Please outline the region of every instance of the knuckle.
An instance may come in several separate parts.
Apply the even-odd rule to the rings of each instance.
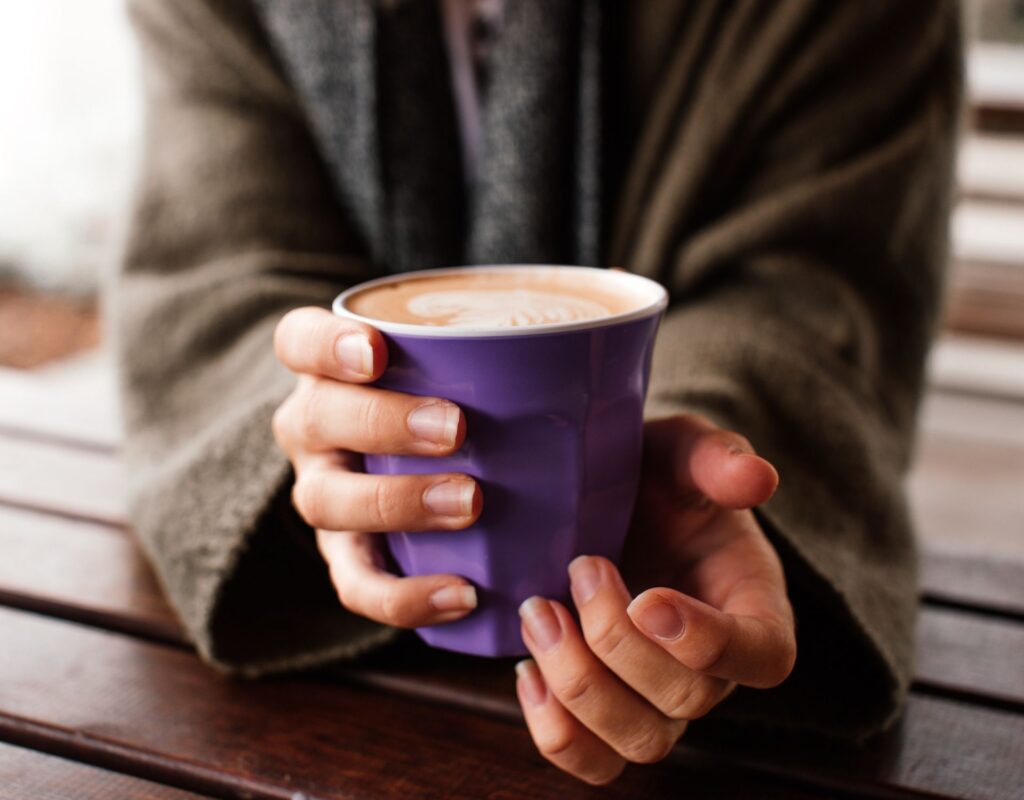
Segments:
[[[371,526],[381,531],[385,530],[399,523],[402,504],[401,499],[401,493],[392,482],[379,477],[367,499],[366,516]]]
[[[304,520],[314,528],[322,528],[327,527],[325,479],[320,472],[308,472],[299,477],[294,484],[292,494],[293,504]]]
[[[379,392],[374,392],[359,404],[358,421],[359,429],[375,438],[379,438],[387,431],[390,418],[384,399]]]
[[[728,615],[723,615],[724,630],[712,637],[711,641],[694,656],[692,663],[687,665],[697,672],[714,672],[722,662],[725,657],[732,639],[735,622],[734,618]]]
[[[409,618],[403,598],[397,591],[389,590],[382,594],[379,605],[379,621],[397,627],[411,627],[413,623]]]
[[[579,672],[571,675],[564,680],[555,692],[559,700],[566,706],[570,708],[588,704],[594,695],[596,688],[593,677],[586,672]]]
[[[627,627],[619,620],[610,620],[602,619],[584,627],[584,638],[591,650],[603,661],[613,658],[624,643],[630,639],[630,633]]]
[[[703,688],[696,688],[691,685],[678,692],[662,711],[670,719],[678,721],[699,719],[708,713],[714,705],[711,692]]]
[[[675,738],[665,725],[652,725],[644,728],[630,741],[625,742],[619,750],[620,754],[629,761],[642,764],[653,764],[665,758],[672,749],[675,743]]]
[[[549,760],[553,761],[564,755],[574,746],[575,742],[572,732],[567,726],[558,725],[550,727],[545,727],[543,731],[537,733],[536,744],[539,752]]]
[[[397,602],[393,592],[386,592],[381,595],[379,606],[379,611],[380,621],[392,624],[396,622],[398,614]]]
[[[301,440],[308,443],[318,442],[322,434],[322,424],[326,391],[326,385],[320,380],[309,381],[304,391],[300,407],[298,425]]]

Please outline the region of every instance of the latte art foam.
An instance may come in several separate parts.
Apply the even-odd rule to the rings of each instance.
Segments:
[[[345,302],[347,309],[367,319],[434,328],[445,327],[480,331],[582,323],[627,313],[652,302],[651,290],[625,286],[625,281],[606,270],[539,265],[525,265],[516,267],[468,268],[414,274],[357,290]]]
[[[613,313],[609,307],[590,299],[527,289],[516,289],[506,291],[484,290],[440,291],[426,292],[410,299],[405,307],[411,315],[421,318],[423,324],[456,327],[514,327],[580,321],[608,316]]]

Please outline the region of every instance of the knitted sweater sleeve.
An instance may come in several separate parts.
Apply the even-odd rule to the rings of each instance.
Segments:
[[[671,6],[677,19],[656,21],[635,6],[636,55],[638,112],[635,150],[625,173],[612,259],[665,282],[673,297],[656,345],[647,416],[695,411],[745,435],[780,470],[781,484],[774,498],[757,512],[783,559],[797,618],[799,655],[794,675],[776,690],[739,690],[720,713],[856,737],[878,730],[895,718],[912,678],[917,591],[914,548],[903,483],[910,457],[925,356],[940,302],[961,79],[959,11],[953,2],[839,3],[796,0],[787,3],[681,4]],[[650,49],[663,39],[660,55]]]
[[[271,342],[275,323],[291,307],[326,304],[344,286],[373,277],[361,243],[355,239],[287,83],[247,2],[133,0],[130,9],[144,68],[146,118],[143,156],[129,239],[112,299],[112,316],[120,362],[132,524],[168,596],[203,658],[220,667],[249,675],[294,668],[356,654],[392,638],[397,631],[349,613],[337,601],[322,562],[290,504],[291,468],[270,434],[271,413],[293,387],[293,377],[276,362]]]

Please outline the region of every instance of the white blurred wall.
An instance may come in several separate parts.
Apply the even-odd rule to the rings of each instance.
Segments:
[[[0,267],[43,287],[85,292],[91,290],[116,258],[137,150],[139,106],[136,54],[121,0],[0,0]]]

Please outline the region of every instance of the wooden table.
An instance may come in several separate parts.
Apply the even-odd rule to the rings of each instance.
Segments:
[[[859,797],[1024,798],[1024,568],[1013,562],[926,553],[917,678],[905,715],[896,727],[860,748],[793,736],[733,739],[710,724],[697,723],[667,759],[655,766],[631,766],[612,786],[594,790],[554,770],[535,752],[514,701],[512,664],[428,651],[413,637],[359,664],[321,673],[254,682],[225,679],[194,656],[123,521],[123,484],[113,432],[76,416],[78,404],[49,394],[26,406],[23,387],[0,385],[0,798],[361,798],[392,797],[485,798],[579,797],[792,798]]]

